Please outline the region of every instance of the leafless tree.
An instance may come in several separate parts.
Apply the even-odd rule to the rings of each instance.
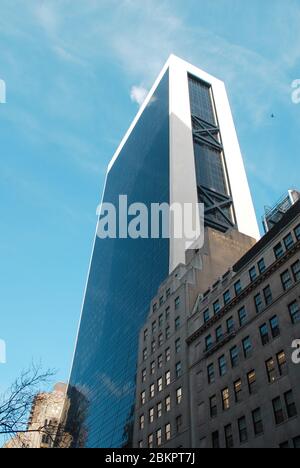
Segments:
[[[34,430],[29,430],[29,421],[30,415],[34,401],[37,396],[41,391],[41,387],[45,387],[55,375],[55,370],[48,370],[44,371],[40,365],[32,364],[28,369],[22,372],[19,378],[18,377],[9,390],[0,396],[0,435],[5,436],[8,438],[18,440],[21,447],[26,445],[26,436],[33,432],[38,432],[46,435],[51,438],[53,433],[52,428],[48,426],[46,427],[40,427]]]

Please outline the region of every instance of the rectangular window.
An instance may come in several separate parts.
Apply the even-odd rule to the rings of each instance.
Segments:
[[[247,442],[248,440],[248,435],[246,418],[244,417],[243,417],[238,420],[239,435],[240,443],[242,444]]]
[[[280,243],[275,246],[274,251],[275,257],[277,260],[283,257],[284,253],[284,251],[283,247],[281,243]]]
[[[279,320],[277,316],[274,316],[270,321],[270,325],[272,336],[274,339],[280,336],[280,329]]]
[[[249,373],[248,373],[247,377],[248,383],[249,394],[251,395],[251,394],[255,393],[256,389],[256,373],[254,370]]]
[[[146,394],[144,390],[141,394],[140,400],[141,402],[142,407],[144,404],[145,406],[146,400]]]
[[[273,301],[272,291],[270,286],[267,286],[263,291],[265,301],[266,305],[267,306],[271,305]]]
[[[170,338],[171,334],[171,332],[170,327],[167,327],[166,330],[166,340],[168,340]]]
[[[160,348],[163,344],[163,334],[160,334],[158,338],[158,344]]]
[[[281,352],[277,354],[277,360],[279,371],[280,376],[285,375],[287,370],[287,362],[286,355],[284,351],[281,351]]]
[[[217,417],[218,413],[217,402],[217,396],[215,395],[210,398],[210,414],[211,418],[213,418]]]
[[[260,408],[259,408],[252,412],[253,425],[254,427],[254,432],[256,436],[263,434],[264,430],[263,423],[261,415],[261,411]]]
[[[180,327],[181,324],[180,317],[177,317],[175,320],[175,330],[177,331]]]
[[[154,441],[153,434],[150,434],[148,437],[148,448],[152,449],[154,446]]]
[[[145,368],[142,372],[142,379],[141,377],[142,383],[145,383],[146,382],[147,372]]]
[[[161,369],[163,365],[163,357],[164,356],[160,355],[158,357],[158,368]]]
[[[145,426],[145,417],[146,416],[142,415],[140,417],[140,422],[139,427],[140,425],[140,430],[143,430]]]
[[[286,270],[285,272],[281,274],[281,280],[284,292],[285,291],[286,291],[292,287],[293,285],[293,283],[289,270]]]
[[[225,355],[224,355],[220,357],[218,363],[219,361],[219,372],[221,377],[224,377],[222,376],[226,375],[227,369],[227,365]]]
[[[227,333],[229,334],[234,332],[235,330],[235,323],[233,317],[230,317],[227,321],[226,323],[227,327]]]
[[[171,290],[169,287],[166,292],[166,294],[167,300],[170,296],[171,294]]]
[[[275,420],[276,425],[282,424],[285,420],[284,414],[280,397],[276,397],[272,402]]]
[[[239,362],[239,351],[237,346],[234,346],[230,351],[231,362],[232,368],[234,368],[238,366]]]
[[[298,240],[296,241],[300,241],[300,225],[298,225],[295,229],[294,231],[296,239]]]
[[[257,279],[257,273],[255,265],[254,267],[252,267],[249,271],[249,273],[250,281],[253,282]]]
[[[223,337],[223,333],[222,326],[219,326],[216,330],[216,340],[217,342],[221,341]]]
[[[166,372],[165,376],[166,386],[170,385],[171,383],[171,374],[169,370],[168,372]]]
[[[160,307],[163,305],[164,301],[164,297],[160,297],[159,302]]]
[[[300,261],[298,260],[297,262],[293,264],[291,268],[292,268],[292,270],[295,283],[296,282],[300,281]]]
[[[155,396],[155,386],[153,383],[150,387],[150,397],[152,400]]]
[[[176,369],[175,367],[176,373],[176,378],[180,378],[182,375],[182,366],[181,362],[178,362],[176,365]]]
[[[166,412],[170,412],[171,410],[171,397],[169,396],[167,396],[165,400],[165,408]]]
[[[156,432],[157,445],[159,448],[162,444],[162,433],[161,429],[158,429],[157,434]]]
[[[266,362],[266,367],[268,378],[269,383],[273,383],[275,382],[277,377],[276,370],[275,362],[273,358],[272,358],[267,361]]]
[[[261,259],[258,263],[258,267],[260,275],[261,274],[263,274],[266,270],[265,260],[263,259]]]
[[[268,344],[270,340],[268,327],[267,324],[263,324],[260,328],[260,334],[263,347],[264,346]]]
[[[169,321],[170,315],[170,307],[168,307],[165,312],[165,317],[166,321]]]
[[[219,432],[217,431],[212,434],[212,448],[215,449],[219,449],[220,447]]]
[[[179,354],[181,351],[181,341],[179,337],[175,342],[175,350],[176,354]]]
[[[154,422],[154,408],[151,408],[149,411],[149,422],[150,424]]]
[[[242,380],[240,379],[234,383],[235,399],[236,403],[240,403],[242,400]]]
[[[157,382],[158,392],[162,392],[163,388],[163,379],[161,378],[159,378]]]
[[[153,312],[154,314],[157,310],[157,304],[156,302],[153,306]]]
[[[148,335],[148,330],[147,328],[144,332],[144,341],[147,341]]]
[[[178,405],[181,404],[183,396],[183,392],[181,387],[177,389],[176,392],[176,400]]]
[[[159,317],[159,328],[162,328],[163,324],[163,317],[162,313]]]
[[[180,297],[177,297],[175,300],[175,310],[178,310],[180,307]]]
[[[211,384],[215,382],[215,377],[214,364],[210,364],[212,365],[209,365],[207,369],[208,375],[208,383]]]
[[[151,354],[154,354],[156,351],[156,342],[154,341],[152,341],[151,346]]]
[[[168,423],[165,427],[165,435],[166,441],[169,441],[171,438],[171,425],[169,424]]]
[[[226,305],[228,305],[230,303],[231,299],[231,295],[229,290],[225,292],[223,296],[225,306]]]
[[[289,310],[292,322],[294,324],[300,323],[300,309],[298,304],[296,301],[289,305]]]
[[[241,280],[240,280],[236,282],[234,286],[236,296],[238,296],[242,291],[242,285]]]
[[[208,309],[204,311],[203,315],[204,319],[204,323],[207,323],[210,319],[210,313],[209,309]]]
[[[262,298],[260,293],[254,297],[255,306],[257,315],[258,314],[260,314],[263,310],[264,308]]]
[[[250,357],[252,354],[252,343],[250,337],[248,337],[244,339],[242,343],[243,345],[244,356],[246,359]]]
[[[181,415],[177,417],[176,420],[176,430],[178,434],[181,430],[181,429],[183,422],[182,417]]]
[[[148,353],[146,347],[143,351],[143,361],[146,361],[148,357]]]
[[[229,388],[227,388],[222,391],[222,398],[223,410],[226,411],[230,409],[230,397]]]
[[[156,321],[152,323],[152,334],[155,334],[157,330],[157,325]]]
[[[294,241],[293,237],[291,233],[289,233],[284,239],[284,243],[286,250],[290,250],[294,245]]]
[[[157,417],[159,420],[162,416],[162,404],[160,401],[157,405]]]
[[[213,304],[214,315],[215,313],[215,315],[218,314],[220,312],[221,308],[219,300],[217,301]]]
[[[245,325],[247,322],[247,312],[245,307],[243,307],[239,310],[238,315],[239,313],[239,319],[240,325],[241,327]]]
[[[233,436],[232,425],[230,424],[225,427],[225,436],[226,448],[229,449],[233,449],[234,447],[234,441]]]
[[[208,351],[212,348],[213,344],[213,340],[211,335],[208,335],[205,340],[206,346],[206,351]]]
[[[297,416],[297,410],[293,395],[293,391],[288,391],[290,392],[285,393],[284,397],[288,418],[292,418],[296,416]]]
[[[169,362],[171,358],[171,352],[170,348],[167,348],[165,352],[165,358],[166,362]]]

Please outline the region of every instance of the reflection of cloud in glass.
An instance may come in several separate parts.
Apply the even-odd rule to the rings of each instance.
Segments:
[[[0,341],[0,364],[5,364],[6,362],[6,345],[5,341],[1,340]]]
[[[6,102],[6,84],[4,80],[0,79],[0,104],[5,104]]]
[[[119,399],[120,399],[128,395],[132,392],[132,384],[128,382],[126,385],[122,386],[116,384],[110,377],[105,374],[100,374],[99,378],[102,384],[110,394],[114,396]]]

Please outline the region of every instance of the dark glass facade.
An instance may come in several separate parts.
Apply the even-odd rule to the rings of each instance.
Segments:
[[[169,273],[169,239],[111,239],[101,240],[97,237],[94,249],[70,383],[69,394],[71,405],[67,426],[72,433],[74,446],[114,448],[131,446],[133,422],[133,409],[135,401],[135,383],[138,352],[138,343],[139,333],[149,313],[149,305],[159,286]],[[108,175],[104,197],[104,202],[109,202],[118,207],[118,195],[128,195],[128,203],[142,202],[146,204],[169,202],[169,78],[167,72],[159,85],[153,98],[139,120]],[[79,410],[81,400],[83,409]]]
[[[212,90],[210,85],[190,75],[189,76],[189,86],[193,133],[197,184],[198,188],[199,201],[205,204],[205,219],[206,225],[225,232],[235,226],[233,204],[230,192],[228,181],[221,136],[216,115]]]

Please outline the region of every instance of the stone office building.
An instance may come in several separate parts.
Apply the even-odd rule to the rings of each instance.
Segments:
[[[300,448],[300,367],[292,362],[292,342],[300,336],[300,202],[296,202],[283,217],[258,243],[237,233],[220,234],[210,229],[203,252],[188,252],[187,265],[178,267],[162,286],[152,305],[151,313],[140,337],[134,443],[136,447],[193,448]],[[223,242],[222,252],[215,249],[212,239],[216,237]]]

